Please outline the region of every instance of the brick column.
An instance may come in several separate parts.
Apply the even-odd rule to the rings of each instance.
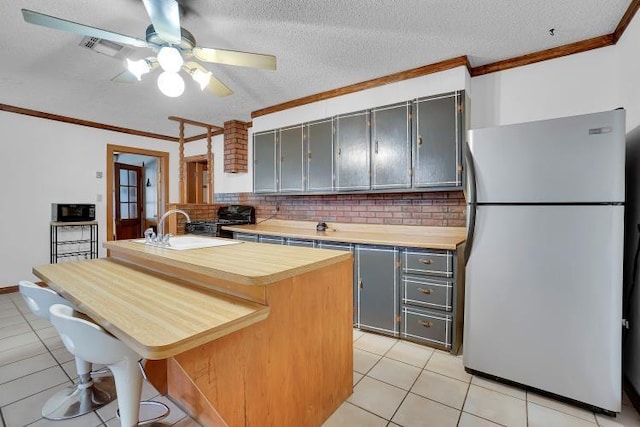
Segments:
[[[224,122],[224,172],[231,173],[244,173],[248,172],[248,135],[247,133],[248,123],[236,120]]]

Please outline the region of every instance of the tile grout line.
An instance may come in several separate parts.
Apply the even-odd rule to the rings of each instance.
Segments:
[[[404,402],[408,396],[418,380],[422,372],[435,353],[435,351],[433,351],[425,363],[421,371],[413,382],[411,386],[400,403],[397,407],[396,409],[389,420],[390,423],[392,419],[393,419]],[[436,402],[439,403],[441,402]]]

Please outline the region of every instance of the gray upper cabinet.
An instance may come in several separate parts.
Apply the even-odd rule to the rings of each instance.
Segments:
[[[305,138],[307,153],[307,191],[333,191],[333,119],[326,120],[310,123],[305,126]]]
[[[335,154],[336,176],[336,188],[339,190],[366,190],[370,188],[370,140],[369,113],[365,111],[337,116],[335,120],[336,126],[336,150]]]
[[[413,187],[460,187],[462,183],[461,155],[462,123],[461,117],[462,105],[462,97],[460,91],[448,94],[421,99],[414,101],[414,174]]]
[[[410,126],[410,103],[406,102],[401,104],[373,109],[372,112],[372,185],[372,189],[407,188],[411,187],[411,149]]]
[[[304,191],[303,168],[304,160],[303,149],[303,126],[299,125],[293,127],[281,129],[279,133],[280,165],[279,190],[283,192],[300,191]]]
[[[304,192],[325,194],[339,192],[374,191],[385,192],[410,190],[415,191],[436,191],[462,188],[464,177],[462,166],[464,154],[463,140],[468,124],[468,118],[464,113],[467,97],[464,90],[442,94],[333,117],[266,132],[254,134],[254,193]]]
[[[276,131],[271,131],[254,134],[254,145],[253,149],[254,167],[254,192],[259,193],[269,193],[276,192],[277,188],[277,148]]]

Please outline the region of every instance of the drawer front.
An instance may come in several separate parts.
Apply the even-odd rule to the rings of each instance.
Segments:
[[[283,245],[284,243],[284,239],[283,237],[275,236],[267,236],[263,235],[261,236],[260,237],[260,241],[261,243],[265,243]]]
[[[453,252],[417,251],[408,249],[404,251],[403,262],[403,273],[418,274],[425,274],[436,275],[446,277],[453,277]]]
[[[317,247],[327,249],[346,251],[348,251],[353,252],[354,250],[353,245],[348,243],[333,242],[327,241],[318,241],[317,246]]]
[[[258,236],[259,235],[234,232],[234,239],[244,241],[254,242],[258,242]]]
[[[444,313],[425,310],[419,310],[408,307],[403,307],[402,312],[402,321],[403,323],[401,337],[421,341],[425,341],[442,347],[447,349],[451,349],[451,340],[452,316]]]
[[[406,304],[420,305],[425,307],[449,311],[452,311],[452,297],[453,283],[449,280],[440,280],[417,276],[403,275],[402,280],[403,291],[402,302]]]
[[[298,239],[289,238],[287,242],[288,245],[293,246],[314,247],[314,240]]]

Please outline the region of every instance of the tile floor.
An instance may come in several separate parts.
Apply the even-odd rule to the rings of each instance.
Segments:
[[[594,414],[586,410],[467,374],[463,368],[462,359],[441,351],[386,337],[354,330],[354,392],[344,404],[324,423],[323,427],[428,426],[459,426],[468,427],[503,426],[556,427],[567,426],[640,427],[640,416],[625,398],[622,413],[615,418]],[[120,425],[115,415],[116,403],[112,403],[92,413],[69,421],[53,422],[41,418],[40,411],[44,402],[54,392],[71,384],[75,374],[74,361],[49,323],[33,316],[18,293],[0,295],[0,427],[36,426],[81,427],[115,427]],[[144,384],[143,399],[160,401],[171,407],[171,416],[154,426],[198,427],[197,423],[167,399],[161,396],[148,384]]]
[[[323,427],[390,426],[441,426],[480,427],[503,426],[556,427],[571,426],[640,427],[640,417],[625,396],[622,412],[616,418],[595,414],[587,410],[465,373],[461,357],[407,342],[354,330],[354,392],[344,404],[324,423]]]

